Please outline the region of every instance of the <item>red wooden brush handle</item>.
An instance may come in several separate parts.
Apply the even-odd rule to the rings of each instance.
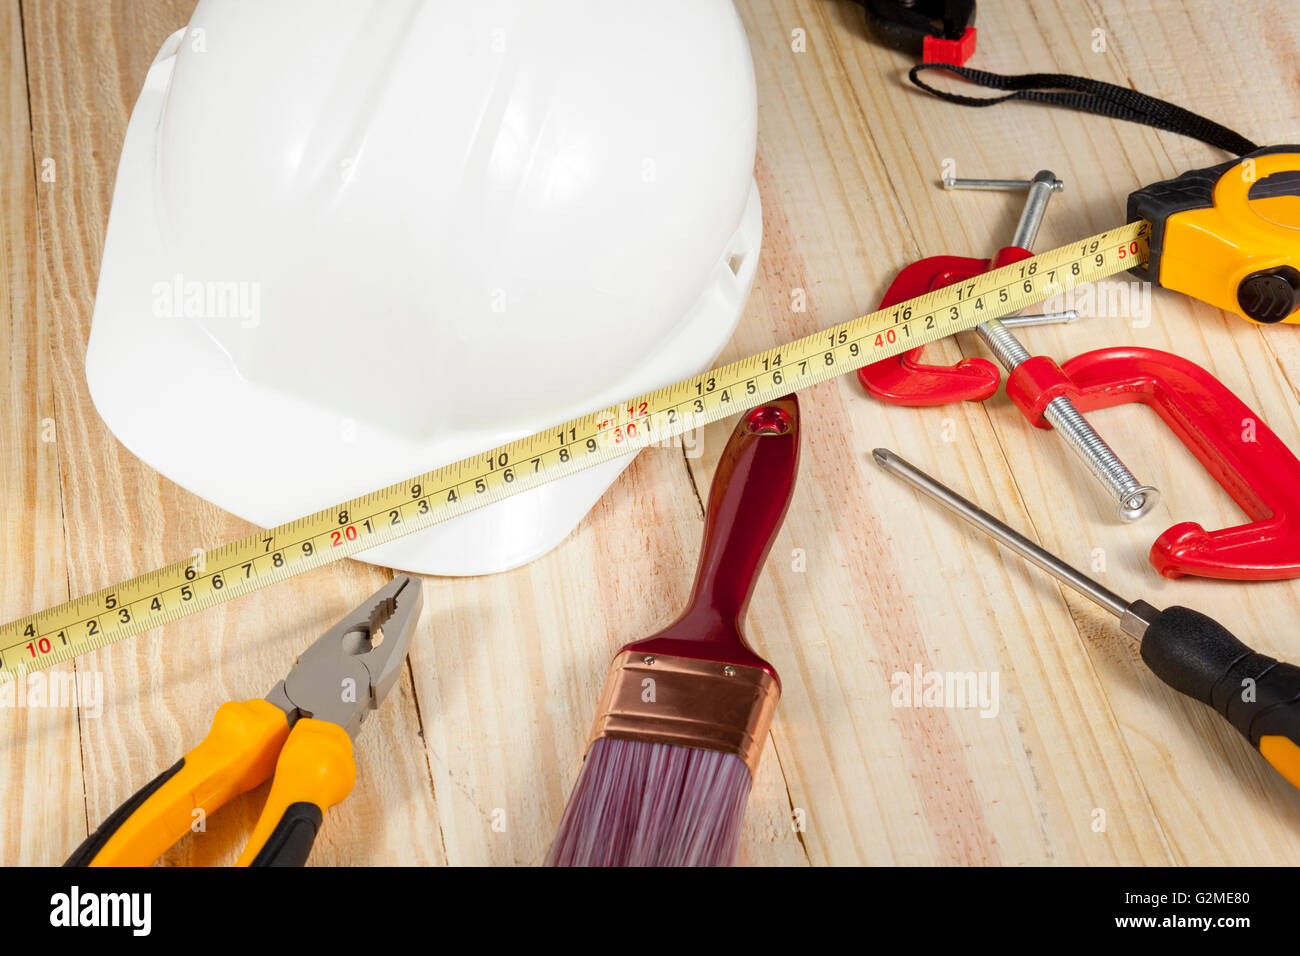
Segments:
[[[799,416],[797,399],[790,395],[750,410],[741,417],[721,457],[711,484],[698,569],[687,611],[707,609],[740,627],[761,569],[785,515],[794,488],[799,456]]]
[[[684,657],[761,668],[776,676],[772,666],[748,648],[743,638],[742,622],[759,573],[786,512],[794,487],[799,455],[799,416],[797,399],[792,394],[744,413],[724,450],[711,485],[702,546],[695,582],[687,607],[673,624],[650,638],[627,645],[623,651]]]

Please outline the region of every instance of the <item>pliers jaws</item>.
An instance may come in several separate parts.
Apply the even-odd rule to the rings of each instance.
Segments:
[[[314,642],[299,658],[285,679],[276,684],[265,699],[284,710],[291,726],[300,718],[309,717],[337,724],[353,739],[369,711],[378,707],[396,682],[408,651],[422,607],[421,583],[407,574],[397,576]]]

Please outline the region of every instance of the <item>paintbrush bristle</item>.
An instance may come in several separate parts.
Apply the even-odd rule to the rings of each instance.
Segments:
[[[752,781],[749,769],[739,757],[719,751],[602,737],[591,745],[546,863],[550,866],[729,866],[735,862],[744,812]]]

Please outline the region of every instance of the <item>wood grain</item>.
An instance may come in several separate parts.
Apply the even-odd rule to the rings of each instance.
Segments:
[[[1300,852],[1300,799],[1221,719],[1160,685],[1107,617],[922,502],[870,462],[872,447],[890,446],[1128,596],[1193,606],[1220,618],[1267,653],[1299,659],[1300,585],[1161,580],[1144,557],[1157,532],[1181,519],[1220,527],[1242,519],[1236,507],[1150,411],[1130,406],[1097,413],[1094,422],[1138,474],[1165,493],[1158,511],[1136,526],[1117,525],[1110,504],[1052,434],[1031,428],[1002,395],[980,404],[910,410],[869,400],[851,376],[802,393],[805,443],[798,491],[751,607],[748,634],[783,676],[783,697],[746,814],[742,862],[757,864],[1285,864]],[[612,652],[669,621],[688,593],[704,519],[700,505],[730,427],[720,422],[701,433],[699,446],[646,450],[560,548],[517,572],[476,579],[425,579],[426,607],[407,676],[358,738],[359,786],[325,821],[313,864],[539,864],[579,769],[592,708]],[[116,164],[130,110],[157,46],[186,21],[193,2],[6,0],[0,6],[0,304],[7,328],[0,438],[4,525],[0,611],[7,620],[247,533],[250,527],[164,479],[121,448],[93,411],[82,368]],[[945,193],[935,185],[945,159],[963,176],[1023,177],[1048,167],[1064,179],[1037,244],[1045,249],[1121,222],[1129,190],[1224,157],[1196,142],[1133,125],[1025,104],[966,110],[925,97],[905,84],[907,57],[868,42],[860,4],[845,0],[738,0],[754,59],[760,109],[757,176],[765,211],[759,278],[724,360],[742,356],[872,309],[898,268],[925,254],[985,255],[1010,239],[1020,200],[1007,194]],[[4,708],[2,863],[55,864],[120,801],[199,740],[220,702],[263,695],[308,642],[388,577],[380,568],[338,564],[79,659],[64,669],[103,680],[103,708]],[[1299,28],[1283,3],[1012,1],[981,6],[979,66],[1001,72],[1066,71],[1128,85],[1219,119],[1261,142],[1285,141],[1300,122]],[[1115,313],[1023,333],[1030,349],[1061,359],[1095,348],[1131,343],[1174,351],[1211,369],[1293,447],[1300,448],[1300,342],[1293,327],[1261,329],[1180,296],[1155,292],[1146,322]],[[972,709],[894,706],[892,680],[915,669],[997,675],[997,716]],[[165,856],[168,864],[228,864],[237,854],[265,795],[251,793]],[[974,336],[959,335],[927,350],[937,361],[984,353]]]
[[[58,443],[61,439],[54,412],[53,374],[49,325],[41,320],[37,292],[39,240],[34,212],[37,184],[27,103],[21,14],[16,0],[0,5],[0,213],[0,318],[4,325],[0,391],[0,528],[0,616],[9,621],[31,608],[69,599],[59,480]],[[0,861],[45,862],[52,846],[73,845],[84,836],[84,807],[78,714],[75,709],[25,706],[41,685],[14,686],[12,696],[1,697],[0,716],[7,728],[0,750],[0,791],[3,795],[3,825],[0,829]],[[53,672],[61,679],[73,670],[66,664]]]

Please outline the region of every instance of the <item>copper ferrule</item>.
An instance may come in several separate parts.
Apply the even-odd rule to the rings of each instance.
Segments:
[[[644,652],[624,651],[615,658],[602,693],[588,747],[599,738],[618,738],[735,753],[754,775],[780,693],[776,679],[766,669],[667,655],[648,655]]]

